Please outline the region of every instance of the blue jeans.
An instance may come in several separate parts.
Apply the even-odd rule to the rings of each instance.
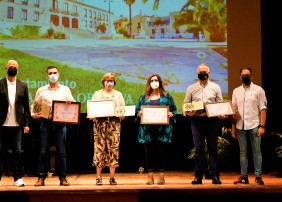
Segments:
[[[43,119],[41,120],[40,131],[40,142],[41,146],[39,160],[39,178],[44,179],[46,178],[49,166],[49,150],[51,138],[51,136],[53,133],[56,141],[56,171],[57,169],[59,175],[59,179],[63,179],[66,178],[66,155],[65,151],[66,147],[66,136],[67,128],[66,124],[60,124],[52,123],[51,120]]]
[[[255,170],[254,171],[255,177],[260,176],[261,176],[262,172],[262,164],[261,145],[261,137],[257,136],[258,127],[256,127],[256,128],[248,130],[242,130],[236,129],[237,136],[239,144],[240,150],[240,159],[241,171],[241,175],[246,177],[248,176],[247,172],[248,166],[247,147],[247,138],[249,137],[251,145],[253,157],[254,166]]]
[[[3,158],[7,153],[8,149],[12,149],[12,159],[13,161],[11,166],[12,168],[14,180],[15,181],[22,178],[22,167],[21,150],[22,138],[23,128],[21,127],[9,127],[1,126],[0,129],[0,178],[1,180],[3,169]]]
[[[209,159],[210,173],[212,178],[219,177],[218,155],[217,151],[218,133],[218,118],[197,117],[195,116],[196,117],[191,117],[191,125],[194,145],[195,147],[195,156],[194,160],[195,164],[195,175],[198,179],[202,179],[203,177],[206,157],[205,148],[205,139],[206,137],[209,155]]]

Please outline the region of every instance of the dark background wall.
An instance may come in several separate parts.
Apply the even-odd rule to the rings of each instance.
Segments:
[[[274,150],[281,142],[276,136],[270,135],[273,132],[281,132],[281,127],[279,114],[281,114],[281,108],[278,103],[280,77],[278,70],[280,66],[279,62],[279,50],[276,50],[275,46],[280,38],[274,34],[277,29],[272,25],[278,18],[278,7],[271,4],[266,0],[235,0],[228,0],[228,57],[229,99],[231,99],[233,89],[241,84],[239,78],[239,69],[244,66],[251,66],[254,70],[254,83],[261,85],[265,89],[268,101],[268,111],[266,129],[266,133],[262,138],[263,166],[264,170],[281,171],[281,164],[280,159],[276,158]],[[82,114],[80,126],[68,125],[67,146],[67,164],[69,172],[93,172],[96,170],[92,166],[93,149],[92,128],[92,123],[85,118],[85,114]],[[137,172],[140,167],[145,167],[145,155],[143,145],[136,142],[137,132],[138,129],[133,117],[125,119],[122,125],[120,149],[120,166],[116,172]],[[177,114],[177,124],[174,131],[173,143],[170,146],[170,151],[167,163],[168,170],[180,170],[185,171],[194,169],[193,160],[186,159],[193,146],[192,137],[189,119]],[[37,119],[32,122],[32,129],[30,134],[25,134],[23,143],[25,171],[27,173],[36,173],[39,150],[39,123]],[[237,141],[229,134],[225,137],[231,144],[227,151],[228,157],[220,161],[221,170],[230,170],[239,172],[240,168],[239,161],[239,150]],[[230,128],[230,119],[220,121],[219,130],[223,127]],[[251,156],[249,152],[250,162],[249,166],[251,171],[253,167]]]

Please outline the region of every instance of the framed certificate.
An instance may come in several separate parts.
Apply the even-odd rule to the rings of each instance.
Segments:
[[[53,100],[52,107],[52,116],[51,121],[55,123],[75,124],[80,124],[80,109],[81,103],[79,102],[72,102],[69,104],[66,103],[66,101],[57,101]]]
[[[209,103],[205,103],[205,107],[206,111],[208,117],[216,117],[222,115],[233,115],[235,114],[231,104],[231,101],[225,101],[223,102],[217,102]]]
[[[112,117],[116,116],[116,109],[114,100],[88,100],[87,103],[87,118],[91,118],[108,117]]]
[[[154,106],[142,105],[141,107],[141,111],[143,115],[141,117],[141,124],[146,124],[163,125],[169,125],[169,116],[168,118],[169,107],[167,106]]]

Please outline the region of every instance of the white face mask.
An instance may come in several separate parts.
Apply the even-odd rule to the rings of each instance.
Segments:
[[[110,89],[114,87],[114,82],[110,81],[105,81],[104,86],[105,84],[105,87]]]
[[[155,81],[154,81],[150,83],[151,88],[154,89],[158,89],[159,87],[159,82]]]
[[[52,83],[56,83],[58,80],[58,74],[52,74],[50,75],[49,76],[49,81]]]

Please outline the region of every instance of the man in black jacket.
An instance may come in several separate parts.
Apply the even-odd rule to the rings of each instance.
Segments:
[[[7,151],[7,146],[10,145],[12,150],[13,160],[14,160],[13,165],[14,186],[23,186],[25,185],[22,179],[21,152],[22,133],[28,133],[30,129],[29,130],[29,125],[31,118],[29,106],[28,88],[26,83],[19,81],[16,77],[16,75],[19,70],[19,66],[16,60],[9,60],[6,65],[5,70],[7,72],[7,76],[0,80],[0,185],[3,168],[3,157]]]

